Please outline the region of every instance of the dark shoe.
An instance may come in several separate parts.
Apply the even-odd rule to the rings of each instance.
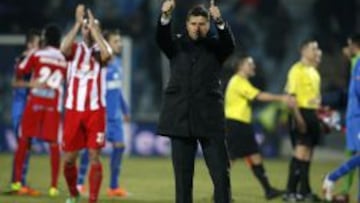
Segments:
[[[284,202],[293,203],[299,202],[303,202],[304,201],[304,197],[300,194],[294,193],[285,193],[282,198]]]
[[[270,200],[278,197],[282,195],[283,193],[284,195],[284,191],[274,188],[271,188],[270,190],[266,192],[265,197],[267,200]]]

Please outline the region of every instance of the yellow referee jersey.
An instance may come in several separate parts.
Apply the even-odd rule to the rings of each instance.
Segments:
[[[246,123],[251,123],[252,115],[251,101],[258,95],[260,91],[251,84],[248,79],[236,74],[230,80],[227,87],[225,95],[225,114],[226,118],[239,121]]]
[[[314,109],[318,109],[321,103],[321,98],[320,87],[321,79],[317,69],[312,66],[307,66],[300,62],[296,62],[291,68],[288,74],[286,86],[285,91],[289,94],[295,95],[299,108]]]

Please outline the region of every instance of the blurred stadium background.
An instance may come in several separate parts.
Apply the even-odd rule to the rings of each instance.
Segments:
[[[6,186],[9,180],[12,153],[16,147],[16,141],[11,128],[11,81],[15,57],[23,50],[24,35],[31,27],[40,29],[47,23],[54,22],[60,25],[65,33],[73,23],[76,4],[81,3],[92,9],[104,28],[119,28],[125,37],[125,44],[123,56],[125,64],[125,94],[131,108],[132,124],[126,127],[127,137],[127,149],[130,159],[125,163],[123,179],[132,192],[143,186],[139,193],[149,191],[151,196],[137,197],[131,202],[143,201],[154,202],[170,201],[173,196],[173,187],[170,160],[164,161],[169,154],[169,140],[154,135],[161,99],[161,92],[167,78],[168,65],[155,44],[154,36],[161,0],[89,0],[85,1],[71,0],[1,0],[0,5],[0,152],[0,189]],[[229,21],[235,36],[237,47],[237,53],[247,52],[254,57],[257,64],[257,76],[252,80],[256,87],[273,92],[282,92],[288,69],[298,58],[298,46],[301,41],[310,37],[317,39],[323,52],[323,58],[320,68],[322,79],[322,91],[324,103],[344,114],[349,71],[349,63],[342,53],[342,49],[346,44],[347,35],[360,31],[360,0],[218,0],[217,2],[223,13],[224,18]],[[284,174],[287,169],[286,158],[291,152],[286,129],[286,114],[281,107],[275,104],[261,105],[255,104],[257,136],[266,157],[279,158],[278,160],[268,162],[270,173],[274,173],[275,182],[285,186]],[[322,145],[316,153],[316,158],[322,166],[318,166],[315,161],[314,184],[319,184],[320,176],[343,159],[344,136],[339,131],[322,138]],[[181,31],[187,11],[193,4],[209,2],[200,0],[177,0],[174,31]],[[246,181],[254,182],[253,178],[246,175],[249,171],[235,168],[233,183],[235,189],[243,192],[234,196],[239,199],[254,194],[246,193]],[[210,184],[206,173],[197,174],[197,180],[204,185],[196,196],[200,202],[209,202],[211,193]],[[34,177],[42,177],[39,166],[47,167],[47,159],[40,156],[31,161],[34,168],[30,170]],[[249,183],[258,193],[243,202],[260,202],[255,200],[261,193],[256,183]],[[224,84],[228,77],[232,62],[231,58],[224,66]],[[41,154],[47,151],[47,147],[40,144],[34,147],[33,152]],[[164,166],[166,176],[159,174],[151,176],[158,171],[150,167]],[[34,185],[45,188],[46,181],[37,182],[37,178],[29,178]],[[0,203],[13,202],[11,198],[0,196]],[[149,166],[149,171],[135,172]],[[243,179],[245,186],[235,180]],[[201,162],[198,170],[205,170]],[[135,177],[138,185],[132,182]],[[161,186],[153,188],[157,183]],[[46,199],[40,202],[49,202]],[[154,157],[166,157],[161,159]]]

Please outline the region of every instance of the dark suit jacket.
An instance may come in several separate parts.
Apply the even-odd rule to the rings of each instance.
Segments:
[[[171,32],[171,23],[162,26],[159,19],[156,37],[158,45],[170,61],[170,79],[164,92],[158,127],[158,134],[171,137],[190,137],[223,136],[225,131],[223,97],[220,86],[220,73],[223,63],[233,52],[235,45],[232,33],[228,25],[226,25],[224,30],[217,29],[218,37],[209,37],[196,41],[191,40],[187,34],[181,35],[177,35],[173,38]]]

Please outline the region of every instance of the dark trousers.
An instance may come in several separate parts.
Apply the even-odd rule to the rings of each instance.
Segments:
[[[172,150],[172,159],[175,176],[176,192],[176,203],[193,203],[192,189],[193,187],[194,165],[198,142],[199,142],[202,148],[206,164],[209,170],[214,187],[214,191],[213,191],[215,203],[229,203],[231,199],[231,192],[229,172],[229,160],[225,144],[225,140],[223,136],[217,136],[219,137],[199,138],[171,138]]]

